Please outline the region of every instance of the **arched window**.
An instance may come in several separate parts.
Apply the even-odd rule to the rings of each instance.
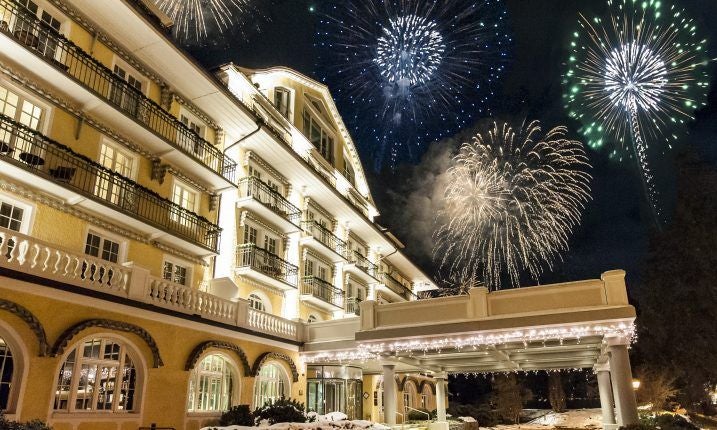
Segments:
[[[411,381],[407,381],[404,386],[403,394],[404,402],[404,417],[408,417],[408,415],[412,409],[416,409],[417,392],[417,388],[415,384]]]
[[[313,323],[319,321],[318,317],[314,314],[310,314],[308,317],[307,322],[309,323]]]
[[[230,361],[221,354],[210,354],[200,361],[192,372],[189,387],[187,411],[192,412],[225,411],[230,407],[236,390],[235,385],[237,381],[234,368]]]
[[[136,409],[137,377],[137,369],[125,343],[114,339],[96,337],[82,341],[68,354],[59,371],[55,396],[54,409],[60,411],[76,412],[83,411],[106,411],[117,412],[132,411]]]
[[[4,411],[8,408],[10,400],[10,395],[12,386],[15,367],[12,353],[10,348],[2,337],[0,337],[0,410]]]
[[[430,410],[434,409],[432,401],[432,391],[431,387],[426,383],[423,387],[421,394],[421,406],[420,404],[421,409]]]
[[[250,306],[253,309],[264,312],[271,312],[268,305],[268,300],[257,292],[252,292],[254,293],[249,294],[248,298]]]
[[[289,396],[290,388],[288,377],[286,373],[280,364],[271,362],[263,365],[260,370],[256,378],[254,389],[254,407],[257,408],[262,406],[269,401],[273,401],[283,396]]]

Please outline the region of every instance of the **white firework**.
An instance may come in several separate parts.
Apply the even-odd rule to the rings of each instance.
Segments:
[[[174,21],[173,33],[181,41],[187,43],[201,43],[208,39],[211,33],[215,31],[220,33],[242,25],[247,12],[254,9],[252,0],[155,0],[158,7]]]
[[[585,171],[590,167],[581,142],[565,138],[566,127],[555,127],[543,135],[539,121],[534,121],[516,132],[509,124],[494,123],[490,130],[475,135],[471,142],[464,143],[447,172],[448,178],[444,196],[444,204],[437,217],[439,225],[434,236],[436,243],[434,253],[443,268],[448,268],[450,279],[459,284],[473,284],[482,280],[492,290],[508,285],[515,287],[519,286],[522,274],[526,274],[536,281],[546,267],[550,268],[563,251],[567,250],[569,238],[573,229],[579,225],[585,204],[590,200],[590,175]]]

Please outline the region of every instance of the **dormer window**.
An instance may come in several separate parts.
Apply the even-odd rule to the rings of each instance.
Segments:
[[[304,134],[309,139],[312,144],[322,156],[326,160],[333,165],[334,161],[333,150],[334,152],[334,139],[311,114],[308,110],[305,110],[303,116]]]
[[[274,104],[277,109],[281,115],[288,119],[289,119],[291,102],[291,94],[290,90],[281,87],[277,87],[274,91]]]

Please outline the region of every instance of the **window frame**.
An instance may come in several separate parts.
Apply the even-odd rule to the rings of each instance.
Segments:
[[[283,86],[276,86],[273,90],[274,99],[273,97],[273,104],[276,109],[279,113],[281,115],[289,121],[293,122],[293,113],[294,111],[293,106],[294,96],[295,92],[291,89]],[[286,108],[286,114],[283,113],[280,105],[277,104],[277,97],[278,93],[282,93],[286,95],[287,99]]]
[[[187,405],[185,405],[185,412],[189,415],[219,415],[225,411],[238,401],[241,391],[242,376],[236,362],[228,355],[220,351],[210,350],[201,356],[191,371],[187,386]],[[212,409],[197,409],[196,407],[201,398],[199,395],[201,386],[200,382],[201,376],[217,372],[207,371],[201,369],[202,364],[207,358],[216,356],[224,360],[224,364],[228,370],[231,378],[232,378],[227,407],[214,410]],[[190,397],[192,383],[194,383],[194,399]],[[193,400],[193,409],[189,410],[189,402]],[[222,386],[226,382],[222,380]]]
[[[115,66],[121,68],[122,70],[141,84],[141,88],[138,89],[143,96],[147,97],[150,84],[149,78],[128,63],[116,54],[114,54],[111,64],[109,68],[115,76],[119,77],[115,72]],[[131,86],[136,89],[126,78],[121,78]]]
[[[12,206],[21,208],[23,211],[23,215],[18,232],[25,235],[31,235],[36,213],[36,205],[30,203],[19,199],[7,193],[0,192],[0,203],[6,203]]]
[[[196,115],[181,105],[177,119],[190,130],[194,131],[199,137],[206,140],[208,125]],[[199,130],[198,131],[193,128],[192,129],[192,125],[196,126]],[[183,117],[187,119],[187,123],[183,122]]]
[[[254,381],[254,386],[252,392],[252,405],[254,410],[262,406],[266,401],[266,396],[259,396],[256,391],[262,382],[262,378],[261,373],[264,368],[268,366],[272,366],[278,369],[279,378],[272,379],[272,381],[280,379],[283,384],[283,395],[289,397],[291,392],[291,380],[287,371],[282,363],[276,360],[271,360],[262,364],[258,371]],[[257,405],[257,401],[260,397],[265,398],[264,403]]]
[[[87,226],[85,230],[83,246],[81,253],[84,255],[113,264],[121,265],[127,261],[128,243],[127,239],[121,236],[107,232],[106,230],[100,229],[93,226]],[[89,254],[85,253],[85,249],[87,242],[87,237],[90,233],[100,237],[103,243],[105,239],[119,244],[118,255],[118,261],[114,263],[108,260],[104,260],[101,256],[96,257]],[[101,254],[102,246],[100,246],[100,256]]]
[[[9,349],[12,355],[13,361],[13,373],[11,378],[7,407],[3,412],[4,416],[9,419],[13,419],[21,414],[25,389],[29,367],[29,357],[31,356],[22,337],[10,324],[4,321],[0,320],[0,337],[4,340],[5,344]]]
[[[165,254],[163,259],[162,266],[162,279],[173,283],[187,287],[192,287],[193,283],[193,274],[194,268],[192,264],[183,260]],[[176,275],[175,270],[178,266],[185,269],[185,284],[179,283],[174,280],[174,276]],[[172,264],[172,279],[165,279],[165,269],[167,264]]]
[[[48,135],[49,130],[52,123],[53,115],[54,111],[51,105],[44,100],[36,96],[31,93],[7,80],[0,77],[0,86],[15,94],[19,97],[18,104],[18,112],[21,112],[21,102],[26,100],[42,109],[43,113],[37,128],[36,131],[44,135]],[[11,119],[19,123],[19,119],[17,115]]]
[[[274,313],[273,312],[273,307],[271,302],[269,298],[266,294],[261,291],[257,290],[253,290],[246,296],[249,303],[250,309],[259,310],[251,305],[251,296],[253,295],[260,299],[260,301],[263,305],[264,309],[259,311],[270,314]]]
[[[126,416],[136,416],[141,414],[143,410],[143,402],[146,386],[146,375],[147,363],[137,346],[127,338],[116,333],[100,332],[83,337],[68,347],[56,367],[52,388],[52,394],[49,409],[52,417],[85,417],[89,415]],[[117,343],[121,346],[119,363],[123,363],[124,358],[122,354],[129,357],[134,366],[135,374],[135,384],[132,410],[118,410],[114,409],[119,402],[113,399],[113,410],[100,410],[94,409],[90,410],[76,409],[76,394],[72,390],[79,387],[79,378],[75,377],[77,369],[81,369],[82,360],[78,356],[86,341],[100,338],[103,346],[107,340]],[[67,409],[55,409],[57,392],[59,383],[58,377],[68,358],[75,351],[75,361],[73,365],[73,373],[70,379],[70,396],[67,400]],[[91,361],[100,362],[104,360],[100,359]]]

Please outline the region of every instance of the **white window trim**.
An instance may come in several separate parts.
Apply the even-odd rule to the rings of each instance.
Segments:
[[[54,111],[51,105],[49,104],[43,99],[4,79],[0,78],[0,85],[19,95],[22,99],[26,99],[40,107],[43,111],[43,117],[40,126],[37,131],[38,132],[48,137],[48,135],[53,118]],[[18,108],[22,108],[19,105]]]
[[[85,226],[81,253],[84,255],[87,237],[91,233],[111,240],[119,244],[118,261],[114,264],[122,265],[127,263],[128,243],[128,239],[122,236],[97,227],[92,225]],[[91,257],[95,259],[100,257]]]
[[[112,417],[112,419],[121,419],[124,417],[135,419],[139,416],[141,417],[144,410],[144,406],[143,402],[145,397],[147,385],[147,362],[137,345],[128,338],[120,334],[112,332],[99,332],[83,337],[69,345],[55,367],[51,399],[49,406],[49,416],[53,418],[59,418],[63,419],[70,418],[87,419],[88,416],[95,416]],[[78,411],[73,409],[66,411],[54,409],[55,401],[55,395],[57,387],[57,376],[68,357],[72,351],[79,348],[85,341],[95,338],[110,339],[124,344],[127,353],[133,361],[136,372],[136,381],[134,402],[135,406],[132,411]],[[71,380],[71,385],[75,382]]]
[[[132,159],[132,167],[129,179],[136,180],[138,171],[139,159],[135,153],[127,148],[119,144],[113,140],[103,135],[102,134],[100,142],[100,150],[97,157],[97,162],[101,164],[101,149],[103,144],[114,149],[115,151],[120,152],[126,155]]]
[[[20,416],[24,397],[24,393],[29,369],[29,357],[31,356],[22,338],[12,326],[4,321],[0,320],[0,335],[11,352],[13,360],[13,372],[9,394],[7,408],[4,412],[5,416],[11,419]]]
[[[190,374],[190,379],[195,379],[195,383],[197,382],[196,377],[197,367],[200,366],[201,362],[209,356],[215,355],[220,356],[225,359],[233,375],[233,389],[230,394],[229,407],[231,407],[235,404],[238,403],[241,391],[242,379],[242,375],[235,360],[228,355],[220,351],[210,350],[200,356]],[[225,411],[219,410],[215,411],[207,410],[185,410],[186,414],[189,416],[219,416]],[[189,396],[189,383],[187,383],[187,396]],[[196,397],[195,400],[195,406],[196,404]]]
[[[201,199],[201,192],[194,187],[183,181],[175,177],[172,182],[171,193],[171,199],[174,203],[174,191],[176,186],[179,186],[188,190],[195,195],[194,203],[194,208],[184,208],[197,214]],[[179,203],[175,203],[179,205]]]
[[[249,300],[249,296],[253,294],[259,297],[262,301],[265,309],[264,312],[269,314],[273,314],[273,307],[271,302],[269,298],[263,291],[257,290],[253,290],[245,297],[247,297],[247,301]]]
[[[60,33],[65,36],[68,34],[71,26],[71,20],[61,11],[45,0],[32,0],[38,7],[40,13],[38,16],[38,20],[41,16],[41,11],[47,11],[54,18],[60,21]]]
[[[31,235],[34,224],[36,213],[36,205],[25,200],[21,200],[14,196],[0,191],[0,201],[4,201],[14,206],[17,206],[23,209],[23,221],[19,233],[27,235]]]
[[[165,263],[169,263],[175,266],[180,266],[186,268],[186,278],[187,282],[184,286],[192,288],[194,284],[193,274],[194,276],[194,265],[188,261],[176,258],[176,257],[164,254],[161,270],[162,270],[162,279],[164,280],[163,276],[164,268]],[[174,282],[173,280],[169,282]]]
[[[206,139],[208,125],[188,109],[183,106],[180,106],[180,110],[178,120],[179,118],[181,123],[181,117],[182,115],[188,118],[188,120],[197,124],[200,126],[200,131],[199,135],[202,139]]]
[[[123,69],[134,77],[141,82],[141,88],[140,92],[144,95],[147,96],[149,90],[150,80],[142,73],[128,63],[116,54],[114,54],[110,69],[114,74],[114,68],[116,65]]]
[[[280,85],[276,85],[272,90],[273,99],[271,100],[273,105],[276,98],[276,90],[279,89],[287,91],[289,94],[290,100],[289,100],[287,120],[294,124],[295,120],[296,90],[292,88]],[[279,107],[275,106],[276,110],[279,111]]]
[[[262,368],[269,365],[275,365],[283,375],[285,384],[284,387],[284,394],[287,398],[291,396],[292,380],[290,376],[283,363],[279,361],[275,360],[271,360],[261,364]],[[252,390],[252,404],[253,410],[263,405],[255,405],[256,397],[256,391],[257,385],[260,381],[259,373],[263,370],[260,367],[254,381],[254,386]]]

